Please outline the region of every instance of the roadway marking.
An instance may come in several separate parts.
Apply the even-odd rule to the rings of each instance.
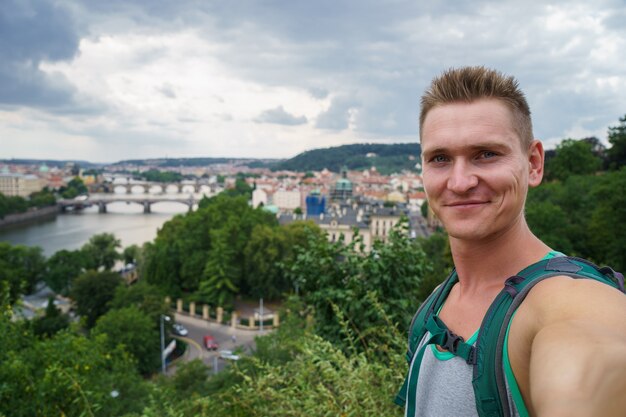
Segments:
[[[179,339],[194,346],[199,352],[199,355],[200,359],[204,359],[204,351],[201,346],[197,342],[192,339],[186,337],[178,336],[174,336],[174,338]]]

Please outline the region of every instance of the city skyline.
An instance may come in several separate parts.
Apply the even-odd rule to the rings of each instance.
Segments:
[[[428,5],[398,0],[370,2],[190,2],[117,1],[102,3],[36,0],[0,0],[0,158],[75,159],[103,163],[132,159],[213,157],[262,158],[290,158],[306,150],[356,143],[417,143],[419,96],[432,77],[448,67],[467,65],[486,65],[517,77],[533,111],[535,134],[550,149],[563,138],[597,137],[606,144],[606,130],[626,113],[626,97],[619,93],[626,87],[626,64],[618,51],[626,49],[623,1],[529,2],[437,2]]]

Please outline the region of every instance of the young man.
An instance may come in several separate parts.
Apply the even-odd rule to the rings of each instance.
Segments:
[[[483,67],[451,69],[435,79],[422,98],[420,121],[423,179],[429,205],[446,229],[458,278],[437,315],[449,330],[472,345],[485,314],[508,278],[541,259],[562,255],[546,245],[531,232],[524,218],[524,207],[528,188],[538,186],[543,176],[544,152],[541,142],[533,138],[529,107],[514,78]],[[513,401],[511,415],[552,416],[626,416],[626,297],[613,287],[590,279],[574,279],[565,275],[542,280],[534,286],[513,316],[504,349],[507,394]],[[420,363],[410,363],[409,374],[417,372],[419,377],[407,396],[407,416],[477,416],[472,381],[472,365],[433,343],[426,347]]]

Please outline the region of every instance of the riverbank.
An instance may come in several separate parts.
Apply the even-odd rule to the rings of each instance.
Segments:
[[[36,222],[42,220],[56,217],[59,213],[59,207],[55,205],[56,206],[51,206],[28,211],[23,213],[10,214],[1,219],[0,220],[0,230],[3,230],[15,225],[21,225]]]

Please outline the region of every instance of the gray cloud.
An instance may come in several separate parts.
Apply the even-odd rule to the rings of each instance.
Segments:
[[[58,3],[36,0],[3,0],[0,10],[0,105],[7,106],[28,106],[44,108],[58,112],[93,111],[98,107],[83,103],[70,83],[62,75],[50,76],[40,70],[39,66],[43,61],[54,62],[71,60],[77,54],[80,37],[79,29],[70,11]]]
[[[167,83],[166,83],[157,88],[157,91],[161,93],[164,96],[168,98],[175,99],[176,97],[175,89],[171,84]]]
[[[263,112],[253,120],[258,123],[269,123],[294,126],[307,123],[307,119],[304,115],[298,117],[287,112],[286,112],[282,106],[273,109],[269,109]]]

